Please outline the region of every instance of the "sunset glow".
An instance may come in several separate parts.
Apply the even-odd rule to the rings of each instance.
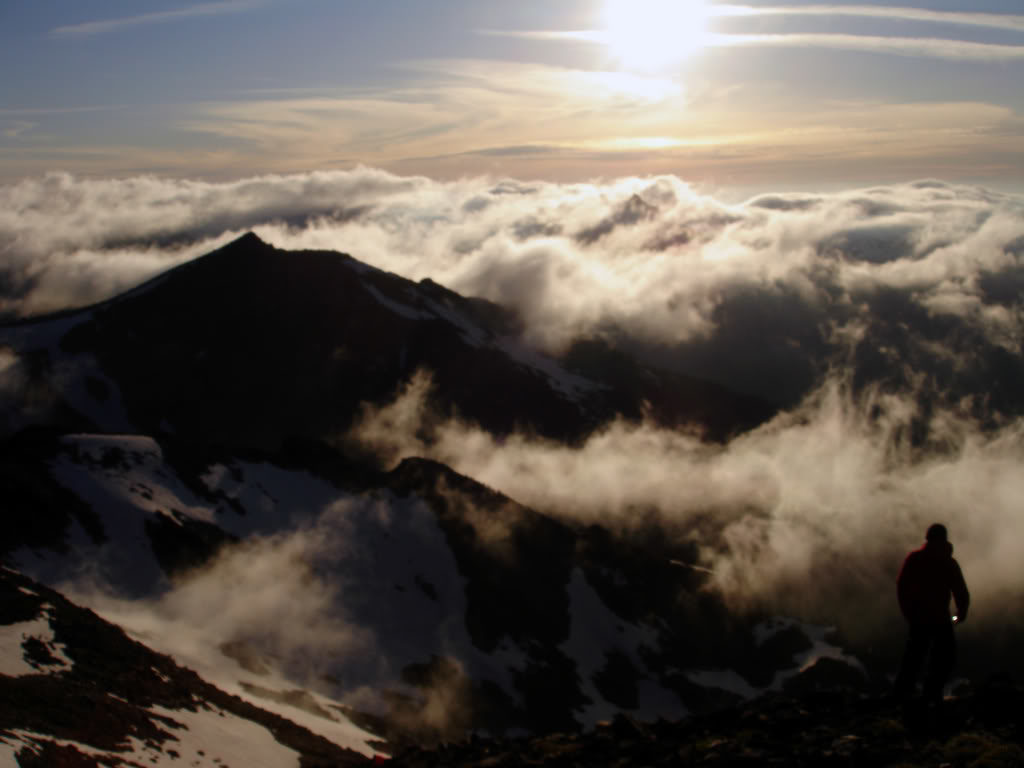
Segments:
[[[813,768],[824,755],[862,765],[975,765],[1024,752],[1024,579],[1024,0],[443,0],[0,0],[0,311],[0,692],[0,765],[294,766],[399,763],[431,768],[510,764],[611,766],[743,761]]]
[[[649,71],[662,69],[699,51],[708,43],[708,6],[703,0],[607,0],[605,10],[610,52],[625,68]]]

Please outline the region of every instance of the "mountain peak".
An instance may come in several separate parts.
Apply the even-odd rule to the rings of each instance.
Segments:
[[[225,248],[264,246],[269,245],[252,231],[249,231],[226,245]]]

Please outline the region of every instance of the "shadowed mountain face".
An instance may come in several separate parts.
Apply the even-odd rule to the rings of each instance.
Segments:
[[[278,715],[225,692],[41,584],[5,568],[0,569],[0,758],[12,765],[96,768],[102,765],[230,765],[271,766],[296,764],[308,768],[370,765],[372,761]],[[1021,719],[1024,690],[1000,679],[962,690],[935,712],[850,690],[849,667],[825,659],[789,681],[784,691],[685,720],[645,723],[621,714],[590,731],[550,733],[530,739],[472,738],[427,749],[395,740],[392,763],[411,767],[488,765],[611,766],[628,764],[840,766],[857,765],[1019,765],[1024,759]],[[289,704],[326,719],[338,717],[302,691],[278,692],[252,685],[249,689],[273,702]],[[459,673],[435,657],[432,663],[408,668],[406,678],[417,683]],[[386,721],[345,709],[355,719],[387,733]],[[245,647],[225,651],[242,657]]]
[[[49,540],[38,536],[10,545],[8,559],[46,582],[81,590],[82,574],[88,574],[84,596],[96,599],[92,580],[102,578],[100,606],[120,612],[171,653],[207,648],[198,658],[219,686],[236,687],[258,706],[266,698],[301,711],[335,709],[396,747],[459,740],[468,732],[575,730],[622,711],[647,719],[709,711],[783,684],[825,650],[847,674],[844,683],[858,688],[873,685],[833,631],[759,616],[733,616],[719,597],[706,590],[707,574],[690,566],[698,556],[686,533],[639,521],[627,533],[559,521],[531,509],[435,461],[408,458],[388,474],[365,478],[362,490],[341,489],[305,471],[237,460],[210,465],[189,482],[153,439],[131,436],[69,435],[36,448],[39,471],[78,505],[66,519],[49,512],[50,496],[23,487],[19,503],[49,525]],[[352,630],[372,639],[371,647],[345,649]],[[376,690],[382,701],[345,700],[353,690]],[[313,676],[313,690],[334,698],[316,699],[301,686]]]
[[[131,424],[148,434],[169,433],[194,441],[274,449],[287,438],[335,438],[351,425],[362,403],[387,403],[417,369],[432,373],[438,416],[457,415],[498,435],[518,429],[562,440],[578,439],[619,413],[637,419],[645,407],[655,419],[674,424],[691,422],[719,437],[751,426],[771,415],[768,405],[679,375],[657,374],[594,348],[577,348],[567,361],[579,374],[520,345],[514,317],[491,303],[461,297],[427,280],[417,284],[332,252],[282,252],[250,234],[131,293],[96,309],[61,341],[65,353],[93,355],[104,373],[117,383]]]
[[[620,548],[607,529],[561,521],[527,507],[436,461],[408,458],[393,468],[371,467],[332,448],[370,408],[390,404],[418,370],[430,372],[431,386],[423,431],[454,417],[500,439],[515,432],[562,443],[580,440],[614,419],[674,426],[721,439],[769,418],[770,406],[711,384],[644,367],[598,340],[576,342],[562,361],[542,355],[519,339],[516,317],[492,303],[459,296],[431,282],[413,283],[333,252],[281,252],[250,235],[99,306],[5,328],[0,343],[15,355],[25,375],[9,394],[9,428],[23,428],[3,445],[3,477],[19,532],[1,547],[7,560],[46,583],[99,591],[104,601],[129,599],[158,615],[181,610],[181,634],[202,634],[218,680],[251,699],[271,699],[284,708],[309,701],[308,678],[353,720],[371,725],[394,745],[460,738],[467,730],[575,729],[606,711],[698,711],[736,698],[713,683],[697,684],[677,672],[682,665],[740,664],[755,617],[735,626],[719,600],[697,596],[704,579],[668,564],[669,558],[695,560],[698,551],[650,530]],[[332,644],[362,633],[372,638],[374,650],[337,658]],[[297,682],[293,691],[265,680],[271,672]],[[234,570],[272,574],[256,587]],[[691,607],[676,606],[680,587],[693,593]],[[178,626],[162,633],[177,654]],[[217,618],[193,616],[221,600]],[[698,639],[684,625],[697,619],[706,625]],[[789,670],[795,661],[784,654],[772,670]],[[362,457],[357,437],[339,443]]]

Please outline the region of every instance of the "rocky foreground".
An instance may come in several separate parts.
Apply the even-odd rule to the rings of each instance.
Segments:
[[[55,591],[0,565],[0,766],[27,768],[136,768],[178,765],[194,768],[245,768],[299,765],[303,768],[336,768],[369,764],[367,757],[338,745],[281,716],[222,691],[164,655],[154,652],[88,610],[75,605]]]
[[[412,768],[472,766],[479,768],[515,768],[519,766],[759,766],[914,767],[987,768],[1024,766],[1024,689],[1007,680],[994,680],[946,700],[938,710],[927,710],[917,701],[905,706],[884,696],[856,693],[846,690],[816,691],[765,697],[736,708],[675,723],[642,724],[622,716],[586,734],[559,734],[520,740],[474,740],[433,750],[409,749],[395,756],[394,764]]]
[[[227,694],[162,655],[154,653],[87,610],[75,606],[58,593],[10,569],[0,567],[0,650],[0,695],[0,765],[94,768],[103,766],[184,765],[211,768],[300,765],[304,768],[371,765],[368,756],[344,749],[282,717]],[[392,751],[391,765],[413,768],[473,766],[477,768],[517,768],[521,766],[798,766],[990,768],[1024,766],[1024,688],[1008,679],[993,679],[973,687],[962,686],[937,709],[930,710],[913,701],[906,704],[838,682],[841,665],[809,668],[783,692],[677,722],[641,723],[623,715],[590,731],[520,738],[472,739],[431,748],[398,746],[402,740],[389,738],[378,745],[382,752]]]

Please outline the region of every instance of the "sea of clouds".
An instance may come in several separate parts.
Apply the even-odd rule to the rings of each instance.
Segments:
[[[1019,358],[1024,324],[1024,198],[930,180],[830,194],[771,194],[730,205],[698,192],[676,177],[630,178],[601,183],[560,184],[480,177],[448,182],[363,169],[261,177],[221,183],[143,177],[98,181],[56,173],[0,187],[0,315],[17,317],[100,301],[251,230],[279,248],[334,249],[413,280],[429,278],[465,295],[484,297],[518,309],[529,340],[557,353],[582,334],[612,337],[668,367],[674,367],[792,406],[815,386],[828,366],[849,364],[868,371],[884,367],[904,385],[914,372],[895,373],[901,361],[932,374],[952,377],[960,395],[980,395],[976,372],[1001,365],[1002,353]]]
[[[251,231],[280,248],[333,249],[414,280],[430,278],[465,295],[485,297],[518,310],[527,340],[557,354],[580,336],[599,336],[663,365],[764,397],[783,408],[774,420],[721,446],[647,424],[611,423],[574,448],[519,435],[499,441],[470,424],[444,423],[426,443],[419,426],[429,406],[430,378],[422,375],[388,408],[367,411],[356,433],[389,464],[409,455],[428,455],[537,509],[572,519],[628,526],[631,512],[651,509],[671,522],[716,518],[714,536],[699,542],[710,583],[738,605],[783,601],[792,610],[843,613],[848,624],[860,618],[870,632],[885,631],[895,612],[892,584],[902,556],[936,519],[947,523],[976,601],[975,615],[990,626],[1022,598],[1018,566],[1024,556],[1024,494],[1024,198],[930,180],[826,194],[771,194],[728,205],[669,175],[572,185],[479,177],[443,182],[364,168],[214,183],[154,178],[89,180],[56,173],[0,188],[0,311],[14,318],[102,300]]]

